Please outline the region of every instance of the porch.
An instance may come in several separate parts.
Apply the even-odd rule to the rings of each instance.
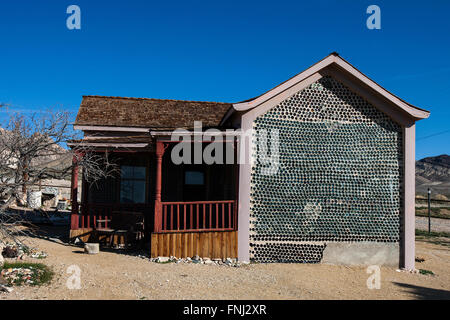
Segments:
[[[175,143],[164,141],[155,141],[152,150],[116,151],[115,156],[120,166],[120,176],[98,182],[96,185],[90,185],[83,179],[83,190],[80,203],[72,200],[72,209],[70,235],[72,239],[78,237],[85,242],[102,240],[97,231],[100,227],[99,221],[103,221],[102,228],[108,228],[114,212],[140,212],[144,218],[144,239],[150,250],[152,257],[163,256],[190,257],[197,255],[204,257],[217,258],[237,257],[237,166],[233,164],[184,164],[176,165],[172,163],[169,152]],[[75,167],[72,177],[72,199],[77,199],[78,171]],[[123,245],[123,239],[113,234],[112,244]]]

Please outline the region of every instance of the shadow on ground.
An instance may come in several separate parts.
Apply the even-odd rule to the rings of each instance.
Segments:
[[[66,226],[37,225],[39,226],[34,226],[33,232],[28,236],[34,237],[68,246],[72,246],[74,248],[73,253],[77,253],[79,254],[84,253],[84,245],[82,242],[77,244],[69,243],[69,228],[70,227]],[[150,252],[150,248],[131,248],[127,249],[119,248],[112,248],[101,246],[99,251],[127,255],[136,256],[140,256],[149,257]]]
[[[405,290],[405,291],[415,295],[418,296],[418,299],[429,300],[450,300],[450,291],[430,288],[423,287],[409,284],[401,283],[394,282],[394,284],[407,290]]]

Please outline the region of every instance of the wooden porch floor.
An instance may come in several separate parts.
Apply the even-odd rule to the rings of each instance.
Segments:
[[[193,257],[193,256],[197,255],[201,257],[208,257],[212,259],[219,258],[223,259],[228,258],[237,258],[237,231],[219,231],[215,232],[182,232],[160,233],[151,233],[151,257],[165,256],[166,257],[173,256],[179,258]]]

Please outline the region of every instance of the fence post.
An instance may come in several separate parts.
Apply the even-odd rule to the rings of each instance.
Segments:
[[[427,191],[428,197],[428,231],[430,235],[431,233],[431,191],[429,187],[428,189],[428,193]]]

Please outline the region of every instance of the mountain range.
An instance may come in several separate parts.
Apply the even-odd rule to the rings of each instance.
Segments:
[[[450,198],[450,156],[446,154],[437,156],[424,158],[420,160],[416,161],[416,193],[424,196],[427,192],[427,189],[430,188],[432,193],[432,198],[439,194]]]

